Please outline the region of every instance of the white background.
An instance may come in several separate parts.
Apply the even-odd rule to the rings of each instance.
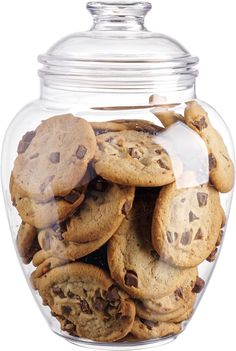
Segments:
[[[1,143],[5,129],[17,111],[27,102],[38,97],[39,91],[39,83],[36,73],[39,66],[36,59],[37,55],[44,52],[58,39],[72,32],[89,29],[91,19],[85,8],[86,0],[42,0],[38,1],[26,0],[1,0],[0,5],[0,139]],[[197,83],[198,96],[214,106],[222,115],[229,126],[234,138],[236,134],[236,112],[235,101],[236,91],[235,87],[236,79],[235,62],[236,58],[235,23],[235,0],[214,1],[208,0],[153,0],[153,12],[147,18],[148,25],[151,30],[159,31],[174,37],[186,46],[191,53],[200,56],[201,60],[199,67],[200,73]],[[28,289],[14,252],[1,195],[0,202],[1,231],[0,236],[0,267],[1,271],[0,292],[0,350],[20,349],[37,351],[44,349],[62,351],[79,349],[51,333]],[[162,347],[167,351],[192,351],[220,349],[227,347],[235,350],[236,282],[236,267],[235,263],[236,249],[236,225],[235,221],[236,201],[234,202],[227,234],[218,264],[208,289],[193,319],[184,333],[173,343]]]

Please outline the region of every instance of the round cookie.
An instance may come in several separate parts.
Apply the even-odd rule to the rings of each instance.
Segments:
[[[19,254],[22,259],[23,263],[28,264],[30,263],[35,253],[39,251],[40,247],[38,241],[38,232],[36,228],[26,223],[22,222],[18,231],[17,237],[16,239],[16,243]]]
[[[78,210],[66,223],[67,229],[63,236],[66,241],[71,241],[79,243],[85,243],[97,240],[101,238],[105,235],[110,236],[117,230],[123,220],[128,214],[132,207],[135,191],[135,187],[127,187],[105,182],[101,179],[95,179],[90,185],[84,202]]]
[[[160,260],[159,257],[151,245],[151,224],[154,202],[150,200],[146,203],[144,198],[142,201],[135,201],[132,209],[130,213],[110,240],[108,244],[108,262],[112,278],[126,291],[133,297],[141,299],[147,299],[160,298],[167,295],[175,290],[189,275],[189,270],[181,270],[168,265]]]
[[[229,156],[226,146],[223,139],[217,130],[213,127],[206,111],[195,101],[188,102],[185,111],[185,123],[192,129],[200,135],[206,144],[208,149],[209,157],[209,163],[210,179],[212,183],[218,191],[224,193],[229,191],[233,188],[234,182],[234,166],[232,161]]]
[[[179,324],[172,323],[158,322],[154,322],[150,320],[141,319],[138,317],[136,317],[131,331],[133,335],[139,339],[144,340],[159,338],[180,333],[181,331],[181,325]]]
[[[115,120],[104,122],[91,122],[91,125],[95,132],[95,135],[98,135],[110,132],[114,132],[128,130],[133,130],[145,132],[149,133],[153,135],[158,133],[163,130],[163,128],[150,122],[146,120],[133,119],[127,120],[129,119],[117,119],[119,120]]]
[[[23,221],[37,228],[46,228],[55,223],[63,221],[71,215],[78,207],[83,201],[85,196],[81,191],[81,189],[74,189],[71,193],[71,198],[68,197],[70,196],[64,197],[70,201],[66,201],[64,198],[51,200],[50,202],[45,203],[41,203],[34,200],[30,198],[19,195],[15,195],[14,198],[13,203],[17,209],[20,216]]]
[[[34,255],[32,259],[32,264],[36,267],[37,267],[47,259],[51,257],[52,257],[49,252],[42,250],[40,246],[40,251],[39,251],[36,253]]]
[[[48,272],[56,267],[62,266],[68,262],[67,260],[64,260],[53,257],[48,257],[33,271],[30,277],[31,284],[34,289],[36,290],[38,287],[38,282],[41,277]]]
[[[20,194],[44,202],[54,197],[59,196],[63,197],[69,194],[79,183],[85,175],[88,165],[94,155],[96,147],[96,140],[94,132],[92,128],[88,122],[81,118],[75,117],[72,115],[62,115],[49,118],[40,124],[33,133],[26,149],[19,147],[18,152],[19,154],[15,161],[13,172],[14,180]]]
[[[141,302],[140,301],[136,302],[136,311],[137,315],[141,318],[148,319],[150,319],[155,322],[171,322],[175,323],[180,322],[188,318],[185,317],[188,316],[190,312],[193,308],[193,306],[196,300],[196,294],[192,292],[189,294],[187,299],[185,299],[177,310],[172,311],[165,313],[160,313],[156,311],[149,309]]]
[[[52,270],[40,278],[38,286],[40,294],[45,304],[49,305],[53,312],[65,318],[76,326],[76,332],[78,336],[101,342],[111,342],[124,338],[131,330],[135,316],[135,307],[132,301],[128,299],[127,295],[117,288],[107,273],[95,266],[82,263],[72,263]]]
[[[97,150],[94,159],[94,165],[96,173],[106,179],[119,184],[145,187],[160,186],[171,183],[175,180],[172,165],[170,158],[166,152],[155,140],[156,136],[153,136],[148,133],[133,131],[123,131],[121,132],[112,132],[97,136]]]
[[[64,240],[63,237],[66,229],[59,225],[40,231],[38,237],[39,243],[41,247],[46,253],[47,255],[70,261],[74,261],[89,254],[94,251],[95,251],[105,244],[110,238],[114,234],[110,232],[108,233],[103,233],[102,237],[96,240],[82,243],[77,243],[69,241]],[[36,261],[40,261],[40,257],[38,257]]]
[[[152,311],[161,314],[169,313],[174,312],[180,309],[191,297],[193,293],[192,292],[196,282],[198,273],[197,268],[192,268],[194,269],[189,269],[189,273],[186,277],[184,281],[170,294],[159,299],[154,298],[149,300],[143,300],[136,303],[141,306],[148,311]]]
[[[160,256],[162,260],[174,266],[184,268],[196,266],[206,259],[214,249],[218,238],[222,222],[222,214],[219,195],[217,191],[211,186],[207,185],[201,185],[196,187],[181,189],[177,189],[175,183],[163,187],[157,200],[153,216],[152,231],[152,242],[155,249]]]

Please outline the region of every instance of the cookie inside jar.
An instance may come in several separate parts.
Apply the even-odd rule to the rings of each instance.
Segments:
[[[234,181],[233,154],[229,136],[220,117],[210,106],[196,98],[195,91],[196,64],[198,60],[171,38],[146,31],[144,25],[144,16],[150,9],[150,4],[143,2],[107,2],[87,4],[94,17],[94,26],[91,31],[66,38],[50,49],[48,53],[39,57],[43,66],[39,73],[42,80],[42,98],[23,112],[22,120],[18,116],[10,129],[4,153],[6,193],[11,227],[19,258],[35,297],[53,331],[80,346],[98,346],[107,349],[137,349],[160,344],[172,339],[182,332],[192,317],[204,292],[220,252],[227,222]]]

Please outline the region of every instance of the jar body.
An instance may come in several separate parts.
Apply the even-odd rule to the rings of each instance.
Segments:
[[[8,129],[3,147],[2,168],[3,190],[13,239],[26,279],[39,306],[52,330],[78,345],[94,348],[110,349],[123,348],[133,349],[150,347],[168,341],[182,331],[195,311],[212,273],[220,250],[231,203],[233,183],[233,149],[230,134],[222,119],[212,107],[190,95],[184,100],[171,98],[165,101],[154,93],[76,92],[43,87],[44,97],[26,106],[15,118]],[[224,176],[220,175],[219,169],[225,171]]]

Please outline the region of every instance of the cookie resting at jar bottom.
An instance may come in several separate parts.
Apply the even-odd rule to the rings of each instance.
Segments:
[[[198,294],[203,291],[205,283],[200,276],[198,267],[204,261],[213,262],[221,242],[226,220],[219,193],[229,191],[233,188],[234,168],[223,140],[207,113],[196,101],[186,103],[184,115],[180,115],[171,107],[155,113],[157,123],[161,122],[163,126],[143,120],[116,120],[104,122],[87,122],[82,116],[65,115],[55,116],[43,121],[34,131],[27,132],[19,142],[18,153],[9,181],[12,202],[17,210],[22,222],[17,235],[17,248],[23,263],[35,266],[31,273],[32,286],[41,298],[42,304],[50,308],[52,317],[59,322],[62,331],[75,338],[84,338],[100,342],[130,342],[160,338],[181,333],[182,323],[192,317]],[[178,121],[202,138],[209,156],[209,182],[179,189],[176,176],[194,176],[193,170],[181,165],[182,159],[178,159],[178,174],[174,170],[172,156],[158,140]]]

